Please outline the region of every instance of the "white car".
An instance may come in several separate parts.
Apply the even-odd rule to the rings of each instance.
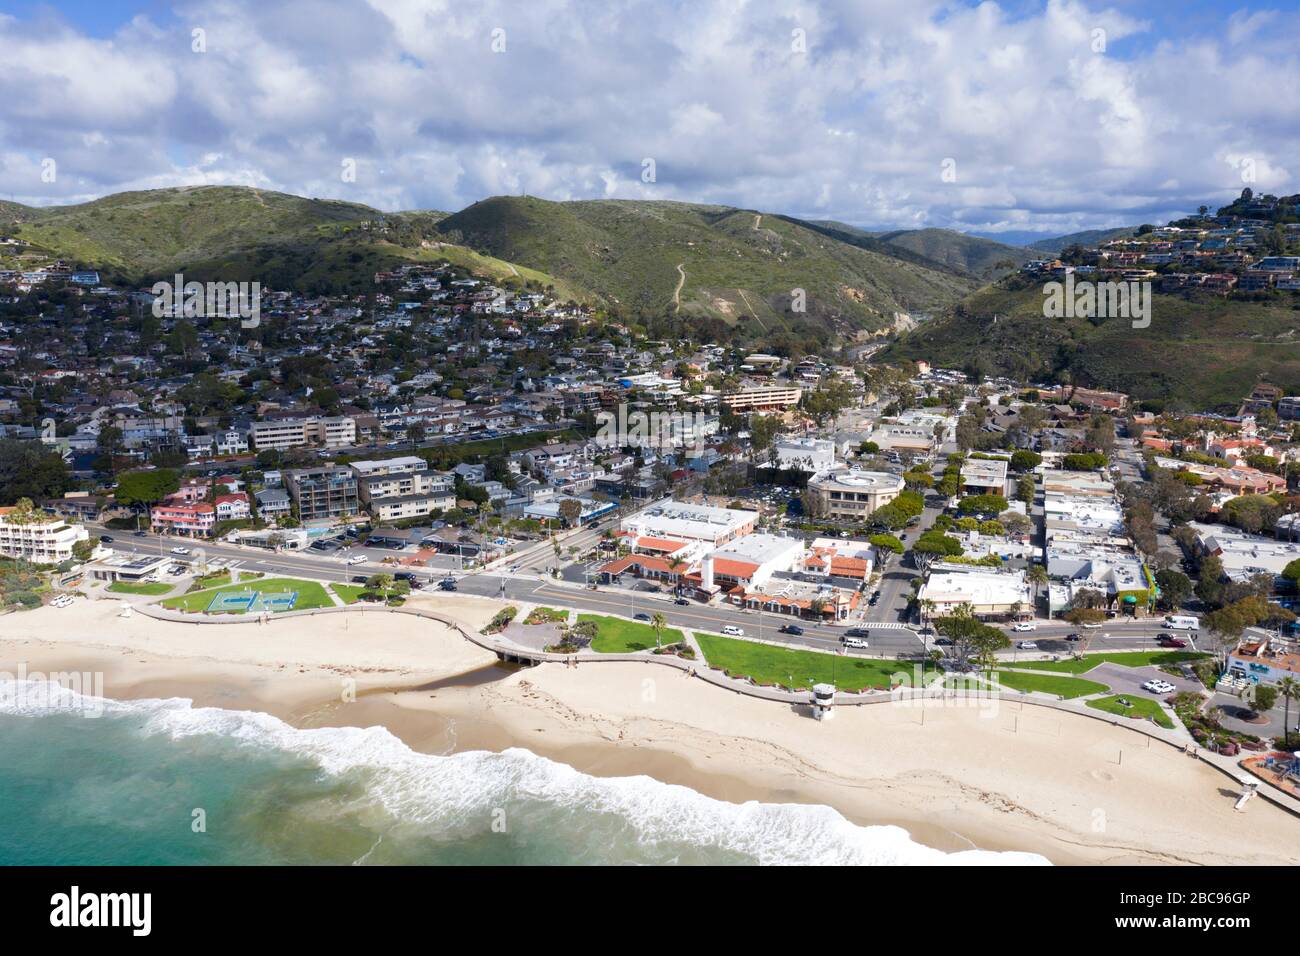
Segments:
[[[1018,622],[1013,627],[1013,631],[1022,632],[1036,630],[1037,625],[1033,622]]]
[[[175,547],[170,549],[170,553],[178,555],[190,555],[190,549],[183,547]]]
[[[1142,689],[1155,694],[1162,695],[1173,693],[1176,689],[1175,685],[1161,679],[1152,679],[1145,682],[1141,685]]]
[[[362,555],[354,555],[349,558],[347,562],[348,565],[356,565],[366,563],[368,559],[365,555]]]
[[[70,606],[73,602],[73,598],[69,595],[60,595],[51,600],[51,606],[59,608]]]
[[[1103,625],[1099,622],[1094,622],[1092,623],[1085,623],[1079,626],[1086,629],[1100,629]]]
[[[1019,649],[1026,650],[1038,650],[1038,645],[1033,641],[1020,641],[1017,646]]]
[[[735,636],[739,637],[744,636],[744,632],[742,628],[732,625],[726,625],[721,628],[723,634],[731,636]]]
[[[868,649],[868,644],[867,640],[855,637],[844,637],[842,641],[844,648],[863,649]]]

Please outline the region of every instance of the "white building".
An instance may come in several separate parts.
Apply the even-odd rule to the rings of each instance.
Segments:
[[[706,589],[713,585],[728,588],[737,585],[747,587],[761,587],[769,581],[774,573],[792,571],[801,566],[805,549],[802,539],[755,533],[736,538],[706,555],[701,566],[702,583]]]
[[[356,441],[355,421],[349,417],[312,417],[285,419],[256,422],[251,425],[249,435],[254,447],[259,451],[270,449],[279,450],[315,444],[322,445],[327,448],[335,448],[353,445]]]
[[[803,438],[801,439],[784,439],[775,443],[778,467],[782,469],[795,469],[812,473],[826,471],[834,467],[836,462],[836,446],[834,441],[827,439]]]
[[[1022,612],[1033,612],[1032,589],[1023,571],[998,570],[970,565],[936,563],[931,566],[929,576],[917,595],[921,602],[933,602],[933,607],[926,612],[931,616],[945,616],[951,614],[959,605],[970,604],[976,617],[993,617],[1010,615],[1017,604]]]
[[[758,517],[757,512],[685,503],[664,499],[622,520],[620,527],[626,534],[684,541],[702,541],[716,548],[740,536],[752,531]]]
[[[884,472],[876,472],[853,469],[841,469],[819,473],[809,480],[807,487],[815,516],[862,520],[879,508],[891,502],[904,490],[905,482],[900,476]]]
[[[0,555],[43,564],[56,564],[73,559],[73,545],[90,538],[86,527],[37,511],[27,511],[12,507],[0,508]]]

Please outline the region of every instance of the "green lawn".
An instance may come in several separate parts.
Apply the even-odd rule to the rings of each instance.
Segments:
[[[246,583],[233,584],[223,587],[188,593],[178,597],[167,599],[161,602],[164,607],[191,612],[204,611],[216,593],[245,591],[251,588],[256,590],[270,592],[298,591],[298,597],[294,610],[301,610],[335,606],[321,584],[311,581],[287,578],[268,578]]]
[[[1154,651],[1116,652],[1087,654],[1081,659],[1069,659],[1057,661],[1035,661],[1017,662],[1013,665],[1017,668],[1050,671],[1073,674],[1081,674],[1103,663],[1113,663],[1131,667],[1173,664],[1189,660],[1201,659],[1210,655],[1191,651],[1179,651],[1160,650]]]
[[[1004,687],[1020,691],[1036,691],[1067,698],[1073,698],[1090,694],[1103,692],[1109,689],[1107,685],[1081,678],[1051,674],[1028,674],[1002,670],[997,670],[996,676]]]
[[[115,581],[106,589],[111,592],[144,595],[158,595],[166,593],[172,589],[173,585],[165,582],[135,582]]]
[[[796,650],[698,632],[696,636],[707,662],[734,676],[749,677],[761,684],[793,685],[797,689],[807,689],[811,683],[834,683],[840,690],[857,691],[869,687],[887,689],[894,683],[893,676],[901,674],[909,681],[915,681],[915,669],[920,663],[836,655],[813,651]],[[933,672],[933,665],[926,664],[927,672]]]
[[[360,594],[368,589],[363,585],[352,584],[331,584],[330,588],[343,602],[346,606],[355,603],[358,599]]]
[[[212,589],[225,584],[233,583],[238,579],[233,579],[231,570],[224,570],[194,579],[187,591],[193,592]]]
[[[1125,697],[1132,706],[1125,707],[1119,703],[1121,695],[1116,695],[1084,702],[1089,707],[1117,715],[1137,719],[1152,719],[1161,727],[1172,729],[1174,725],[1172,721],[1156,701],[1134,695]]]
[[[631,621],[600,615],[580,614],[577,621],[594,621],[599,631],[591,646],[593,650],[603,653],[631,653],[654,648],[656,644],[654,628],[647,623]],[[680,630],[664,627],[659,641],[664,645],[676,643],[684,640]]]

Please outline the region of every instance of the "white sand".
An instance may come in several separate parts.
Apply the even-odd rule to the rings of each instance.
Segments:
[[[834,720],[819,724],[792,707],[743,697],[653,664],[587,663],[575,668],[547,664],[483,686],[429,688],[429,682],[486,666],[496,659],[443,625],[409,615],[363,612],[280,619],[267,624],[205,625],[117,617],[118,601],[79,601],[67,609],[45,609],[0,618],[0,669],[102,670],[108,697],[190,697],[198,704],[269,711],[300,725],[383,723],[414,747],[430,750],[500,748],[517,744],[599,775],[645,773],[719,797],[828,803],[860,823],[898,823],[932,846],[1030,850],[1062,863],[1298,863],[1300,819],[1257,799],[1240,815],[1232,810],[1235,792],[1231,779],[1176,750],[1106,722],[1009,701],[995,711],[896,704],[838,708]],[[502,605],[486,599],[441,594],[412,599],[478,628]],[[356,702],[339,703],[340,678],[354,678],[363,696]]]

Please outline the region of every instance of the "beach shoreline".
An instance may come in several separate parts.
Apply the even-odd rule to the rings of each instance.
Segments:
[[[117,617],[114,602],[78,602],[76,615],[50,608],[7,618],[0,644],[0,670],[10,673],[90,672],[103,675],[103,695],[115,699],[186,698],[195,706],[266,712],[300,728],[382,725],[414,750],[435,754],[520,747],[598,777],[645,775],[725,801],[826,804],[858,825],[899,825],[917,842],[946,852],[972,849],[1037,853],[1058,864],[1244,863],[1291,864],[1300,821],[1278,808],[1256,800],[1246,814],[1233,813],[1231,780],[1174,749],[1108,723],[1006,700],[998,712],[894,703],[838,708],[834,720],[817,724],[797,708],[734,694],[666,668],[641,663],[551,664],[512,671],[447,627],[409,615],[330,615],[257,624],[216,626]],[[496,610],[492,601],[438,602],[468,627],[481,627]]]

